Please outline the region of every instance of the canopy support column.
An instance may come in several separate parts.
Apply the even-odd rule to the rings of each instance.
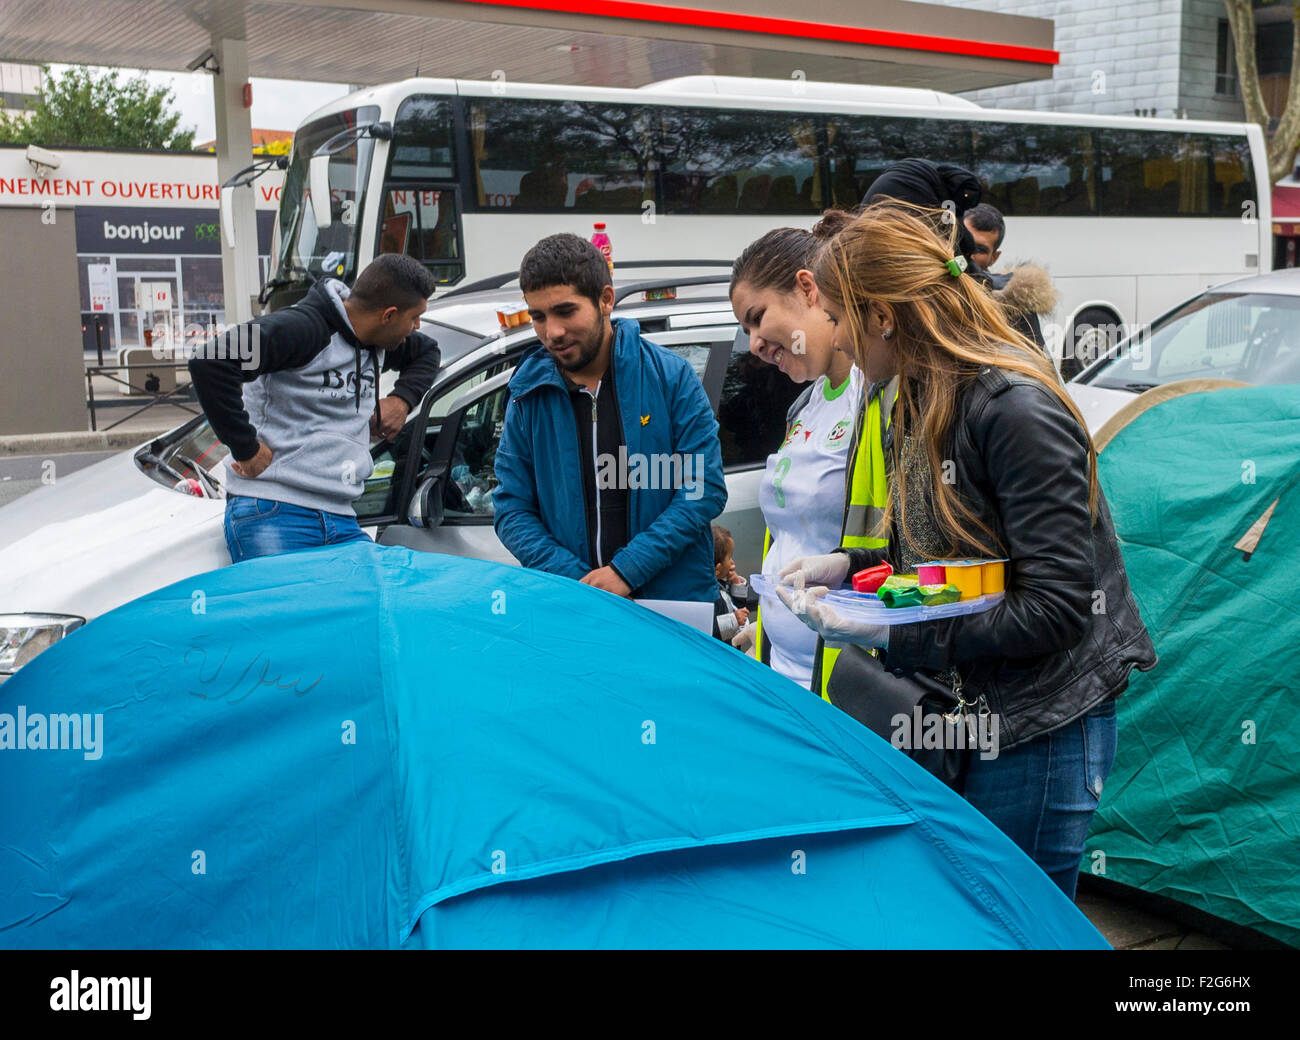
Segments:
[[[214,77],[214,99],[218,182],[222,183],[252,163],[252,140],[251,107],[245,107],[244,88],[249,83],[247,40],[213,38],[212,44],[219,70]],[[258,245],[254,186],[232,189],[234,246],[230,247],[223,238],[221,251],[226,325],[246,321],[253,316],[253,305],[261,284],[258,260]]]

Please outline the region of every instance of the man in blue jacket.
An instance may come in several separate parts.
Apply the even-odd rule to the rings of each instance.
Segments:
[[[511,396],[496,457],[495,529],[503,544],[523,565],[567,576],[626,597],[712,602],[716,595],[711,524],[727,500],[716,422],[702,384],[687,361],[643,339],[635,321],[610,318],[615,298],[607,263],[592,244],[570,233],[546,237],[525,255],[519,279],[540,344],[521,361],[509,384]]]

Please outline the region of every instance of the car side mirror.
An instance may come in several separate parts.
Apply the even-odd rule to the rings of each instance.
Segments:
[[[441,526],[444,516],[442,476],[426,478],[417,487],[408,506],[407,519],[409,524],[414,527],[429,529]]]

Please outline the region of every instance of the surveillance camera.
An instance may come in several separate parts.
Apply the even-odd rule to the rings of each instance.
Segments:
[[[34,166],[40,166],[52,170],[61,167],[61,156],[34,145],[29,145],[26,151],[27,161]]]
[[[215,52],[209,48],[203,52],[186,66],[188,71],[193,72],[203,71],[216,74],[220,71]]]

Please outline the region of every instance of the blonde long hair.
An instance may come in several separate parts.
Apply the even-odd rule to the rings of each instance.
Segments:
[[[950,540],[953,555],[967,544],[990,556],[1003,552],[996,534],[939,475],[944,471],[942,455],[956,417],[958,401],[982,367],[993,366],[1023,375],[1041,383],[1059,399],[1083,431],[1088,443],[1090,513],[1095,523],[1099,499],[1096,453],[1081,413],[1059,383],[1050,360],[1010,325],[1005,311],[972,276],[953,277],[946,263],[954,257],[958,224],[948,211],[923,208],[889,199],[871,205],[821,248],[813,270],[819,290],[844,313],[857,364],[864,369],[863,347],[869,300],[891,305],[900,392],[892,421],[894,431],[892,453],[895,474],[878,537],[887,537],[896,496],[899,526],[908,546],[920,550],[907,525],[906,481],[900,477],[903,438],[918,429],[931,466],[934,512],[940,536]]]

